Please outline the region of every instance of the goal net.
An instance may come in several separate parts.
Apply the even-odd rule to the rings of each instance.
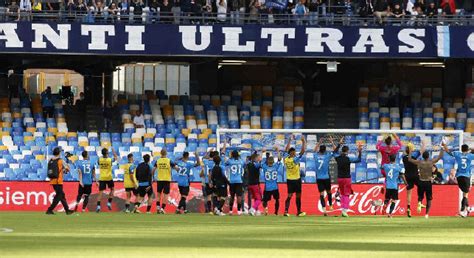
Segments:
[[[316,165],[313,157],[317,151],[316,146],[319,142],[327,147],[327,151],[332,151],[333,147],[332,141],[336,145],[340,142],[349,147],[351,155],[356,155],[357,145],[363,145],[362,162],[352,165],[351,169],[352,175],[352,181],[356,183],[377,183],[382,182],[380,170],[381,156],[376,147],[378,141],[382,141],[391,134],[393,140],[392,144],[397,145],[393,135],[395,134],[401,139],[402,147],[397,156],[397,162],[402,163],[402,157],[407,145],[412,147],[415,151],[419,151],[423,143],[426,150],[430,152],[432,156],[438,156],[442,143],[446,143],[451,150],[458,150],[464,141],[463,131],[459,130],[446,131],[442,130],[374,130],[352,129],[227,129],[217,128],[217,146],[221,149],[225,144],[227,152],[237,149],[244,158],[254,151],[266,150],[276,157],[275,148],[284,151],[290,136],[294,136],[291,146],[299,152],[302,146],[301,138],[306,137],[306,151],[301,161],[300,167],[305,173],[304,181],[313,184],[316,180]],[[451,170],[455,168],[454,158],[445,154],[443,159],[436,165],[446,181]],[[337,173],[334,158],[330,165],[330,173],[333,180],[337,179]]]

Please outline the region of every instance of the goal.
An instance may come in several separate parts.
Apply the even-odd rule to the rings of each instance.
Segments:
[[[301,137],[305,137],[307,142],[305,155],[301,162],[301,169],[305,171],[305,181],[310,183],[316,180],[315,175],[316,165],[314,161],[315,146],[320,142],[327,146],[328,151],[332,150],[331,138],[335,145],[343,139],[344,144],[349,147],[351,155],[355,155],[358,144],[363,144],[362,162],[352,165],[353,181],[361,183],[381,183],[380,168],[381,157],[376,148],[377,142],[382,140],[389,135],[396,134],[400,139],[403,146],[411,145],[416,150],[420,150],[422,143],[432,155],[438,155],[442,143],[446,143],[450,149],[458,150],[464,141],[463,131],[459,130],[378,130],[352,129],[232,129],[218,128],[216,132],[217,136],[217,145],[219,149],[225,146],[227,150],[238,149],[243,157],[250,155],[255,150],[259,151],[264,149],[271,153],[277,148],[283,151],[291,135],[295,135],[295,140],[291,144],[297,151],[301,151]],[[455,160],[447,155],[437,164],[440,171],[447,177],[450,170],[455,168]],[[334,163],[331,167],[332,178],[336,178]],[[405,146],[399,151],[398,162],[400,162]],[[393,138],[393,145],[397,144]]]

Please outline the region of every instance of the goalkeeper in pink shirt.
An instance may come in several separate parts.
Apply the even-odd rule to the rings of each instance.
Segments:
[[[382,154],[381,171],[383,177],[386,177],[386,173],[384,169],[383,170],[384,165],[389,164],[390,164],[390,156],[394,155],[395,156],[396,156],[402,147],[402,143],[399,138],[396,134],[391,134],[393,135],[391,136],[386,137],[384,141],[381,140],[377,142],[376,149]],[[385,214],[387,205],[389,200],[385,199],[384,204],[382,208],[382,214]],[[397,144],[398,145],[392,145],[392,136],[395,140]],[[385,189],[383,187],[381,193],[383,194]]]
[[[376,149],[381,153],[382,157],[381,167],[382,167],[386,164],[390,164],[389,156],[393,155],[397,155],[400,150],[402,147],[402,143],[399,138],[396,134],[392,134],[394,135],[386,137],[384,141],[380,140],[376,145]],[[397,144],[398,145],[392,145],[392,136],[395,140]],[[386,177],[386,173],[385,172],[382,168],[381,172],[384,177]]]

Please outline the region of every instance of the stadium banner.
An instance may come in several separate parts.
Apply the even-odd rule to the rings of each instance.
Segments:
[[[416,27],[390,26],[379,27],[333,26],[327,27],[280,25],[231,25],[217,24],[213,25],[131,24],[126,23],[106,24],[35,22],[21,21],[23,22],[0,22],[0,53],[38,53],[83,55],[87,54],[108,55],[127,55],[138,56],[142,55],[169,56],[211,56],[234,57],[294,57],[303,58],[307,57],[394,58],[403,58],[474,57],[474,27],[466,26],[450,27],[446,26]],[[286,2],[274,0],[275,3]]]
[[[0,211],[45,211],[49,205],[54,196],[54,192],[48,182],[32,182],[10,181],[2,181],[0,184]],[[372,205],[374,201],[383,200],[385,196],[381,193],[382,185],[374,184],[356,184],[352,186],[354,193],[350,198],[350,209],[349,214],[356,215],[371,215],[375,213],[380,214],[381,207]],[[457,186],[453,185],[435,185],[433,188],[433,201],[430,215],[435,216],[453,216],[457,214],[459,205],[459,192]],[[322,210],[316,184],[303,184],[302,205],[304,211],[311,215],[322,215]],[[194,212],[204,212],[204,200],[200,183],[192,183],[187,206],[189,211]],[[120,211],[124,209],[125,205],[125,190],[122,182],[115,182],[115,197],[113,201],[113,211]],[[68,182],[63,185],[66,197],[71,208],[75,208],[75,199],[77,194],[78,182]],[[172,182],[172,189],[168,200],[170,204],[166,207],[167,212],[174,212],[179,202],[179,192],[176,184]],[[394,215],[406,215],[406,189],[403,185],[399,191],[400,200],[396,205]],[[87,207],[89,211],[94,211],[98,195],[97,194],[98,190],[95,184]],[[280,184],[280,207],[284,207],[284,203],[286,196],[286,184]],[[417,199],[416,196],[416,191],[413,191],[412,203],[413,215],[425,215],[415,213]],[[335,201],[333,215],[340,215],[340,203]],[[296,210],[294,200],[292,200],[290,212],[295,214]],[[274,201],[272,200],[269,204],[270,213],[273,213]],[[337,185],[332,185],[334,200],[338,199],[335,196]],[[107,197],[105,193],[101,201],[105,204],[107,201]],[[63,206],[59,205],[57,209],[61,210]],[[280,214],[284,211],[280,209]],[[82,208],[82,202],[79,207]],[[156,191],[156,185],[154,187]]]

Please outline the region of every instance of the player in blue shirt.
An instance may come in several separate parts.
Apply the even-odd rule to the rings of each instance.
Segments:
[[[210,176],[213,166],[214,168],[214,164],[213,157],[220,154],[216,151],[211,150],[204,158],[203,156],[202,165],[202,169],[200,173],[200,176],[202,180],[203,188],[203,195],[206,200],[206,204],[205,207],[206,213],[214,214],[212,212],[212,202],[214,205],[214,207],[217,207],[217,197],[215,194],[214,188],[211,185],[209,181]]]
[[[89,199],[89,195],[91,194],[92,184],[95,177],[95,169],[89,160],[89,156],[87,151],[83,151],[82,154],[83,160],[78,160],[75,165],[78,169],[79,183],[78,194],[76,200],[76,204],[75,211],[77,211],[79,203],[84,195],[84,199],[82,207],[82,212],[85,212]]]
[[[241,215],[243,210],[242,207],[243,183],[244,169],[246,162],[241,158],[239,153],[236,149],[231,152],[231,158],[226,160],[224,164],[228,173],[228,179],[230,183],[229,189],[230,191],[229,212],[232,213],[235,197],[237,197],[237,211],[238,215]]]
[[[192,168],[200,166],[200,163],[198,153],[195,153],[196,161],[194,164],[189,161],[189,152],[184,152],[182,158],[176,162],[178,177],[177,181],[179,190],[181,197],[179,204],[176,210],[176,214],[181,214],[181,211],[188,213],[186,206],[186,200],[190,190],[189,184],[190,180],[190,176],[192,175]]]
[[[465,144],[461,146],[461,152],[459,151],[450,152],[446,146],[445,151],[450,155],[454,157],[456,161],[457,167],[456,176],[458,184],[459,189],[463,192],[463,197],[461,201],[461,209],[459,215],[462,217],[468,217],[469,213],[468,195],[470,190],[471,172],[471,164],[474,159],[474,154],[470,153],[469,146]]]
[[[388,216],[390,219],[392,216],[392,214],[395,207],[395,203],[398,199],[398,185],[399,179],[402,179],[405,185],[407,184],[402,167],[396,163],[396,155],[390,155],[389,158],[390,163],[386,164],[382,167],[386,173],[385,188],[386,188],[385,195],[385,199],[390,201],[390,208]]]
[[[314,158],[316,165],[316,172],[317,184],[318,190],[320,194],[320,201],[323,211],[324,216],[327,216],[325,196],[324,196],[326,192],[328,199],[329,207],[329,211],[333,211],[332,199],[331,186],[331,181],[329,171],[330,160],[334,157],[333,152],[328,152],[325,145],[322,145],[323,137],[321,137],[319,142],[316,145],[314,150],[315,154]],[[332,137],[329,138],[329,139],[333,146],[333,148],[337,153],[340,146],[340,144],[337,146],[334,145]]]
[[[268,201],[270,201],[272,197],[275,201],[275,209],[274,214],[278,216],[279,206],[279,198],[280,196],[278,186],[278,176],[282,174],[282,165],[281,161],[282,159],[281,154],[277,148],[276,151],[278,154],[278,162],[274,165],[274,157],[270,156],[266,156],[265,162],[262,162],[262,168],[264,176],[265,182],[265,187],[264,191],[263,200],[264,214],[268,216]]]

